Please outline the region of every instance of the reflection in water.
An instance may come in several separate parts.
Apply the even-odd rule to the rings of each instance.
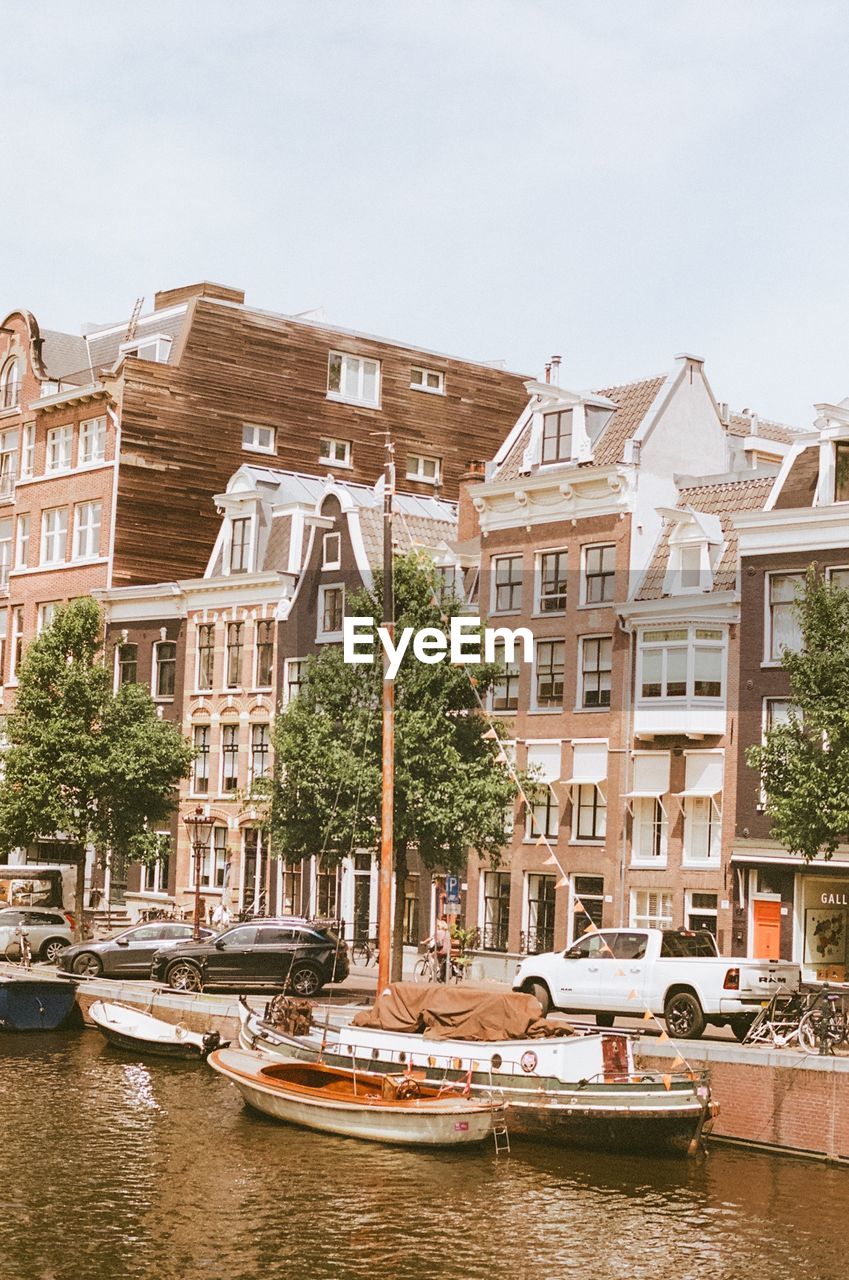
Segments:
[[[843,1235],[849,1172],[714,1147],[706,1161],[648,1160],[515,1145],[512,1157],[496,1160],[489,1147],[459,1153],[413,1152],[317,1135],[273,1123],[246,1110],[235,1090],[202,1064],[140,1061],[87,1032],[69,1035],[0,1035],[0,1171],[5,1199],[0,1221],[0,1276],[33,1280],[191,1280],[206,1273],[234,1280],[296,1276],[311,1280],[497,1280],[545,1280],[578,1275],[585,1280],[835,1280],[845,1274]]]

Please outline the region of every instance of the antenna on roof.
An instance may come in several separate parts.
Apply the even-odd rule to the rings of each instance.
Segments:
[[[134,338],[136,331],[140,314],[144,301],[144,296],[140,296],[136,300],[123,341],[128,342]]]

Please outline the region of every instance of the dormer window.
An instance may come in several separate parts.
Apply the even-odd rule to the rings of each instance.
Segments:
[[[572,409],[543,415],[543,428],[541,460],[543,464],[570,461],[572,456]]]
[[[229,573],[237,573],[248,572],[250,567],[250,533],[251,521],[250,516],[231,520],[231,535],[229,565]]]
[[[121,357],[132,356],[144,360],[154,362],[167,363],[172,343],[172,339],[169,335],[153,334],[121,345],[119,349]]]
[[[835,485],[834,502],[849,502],[849,441],[842,441],[835,444]]]
[[[691,590],[698,589],[701,584],[702,550],[703,543],[683,545],[678,549],[681,586],[682,590]]]

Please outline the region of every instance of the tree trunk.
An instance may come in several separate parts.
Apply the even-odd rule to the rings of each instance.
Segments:
[[[85,885],[86,851],[84,844],[78,856],[76,871],[75,898],[75,908],[74,912],[75,924],[75,935],[77,941],[82,941],[84,936],[84,907]]]
[[[393,929],[392,958],[390,978],[393,982],[401,981],[403,974],[403,933],[405,902],[405,886],[407,875],[407,854],[406,843],[398,841],[395,848],[395,895]]]

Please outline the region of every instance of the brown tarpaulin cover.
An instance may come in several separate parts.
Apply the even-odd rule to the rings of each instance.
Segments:
[[[552,1026],[541,1023],[542,1011],[540,1004],[533,996],[519,993],[503,993],[465,986],[453,987],[396,983],[384,989],[371,1008],[360,1012],[351,1020],[354,1026],[418,1034],[434,1040],[457,1039],[476,1041],[494,1041],[531,1038],[551,1032]]]

